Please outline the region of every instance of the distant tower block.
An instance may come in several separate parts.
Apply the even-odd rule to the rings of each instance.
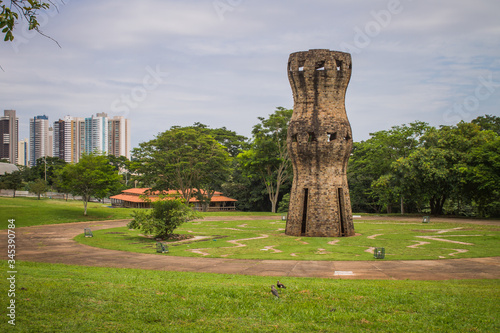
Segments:
[[[347,165],[352,146],[352,133],[345,109],[345,93],[350,79],[352,66],[350,54],[322,49],[314,49],[308,51],[292,53],[289,58],[288,67],[288,76],[293,93],[294,109],[288,130],[287,142],[294,173],[286,230],[286,234],[295,236],[328,237],[353,236],[354,232],[350,199],[346,174]]]

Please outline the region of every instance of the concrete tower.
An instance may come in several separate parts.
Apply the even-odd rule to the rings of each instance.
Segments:
[[[329,237],[354,236],[354,230],[350,199],[346,174],[347,165],[352,146],[352,133],[345,109],[345,93],[350,79],[352,66],[350,54],[322,49],[315,49],[307,51],[292,53],[289,58],[288,67],[288,77],[292,88],[294,103],[294,110],[288,129],[287,143],[294,173],[286,231],[286,235],[317,237]]]

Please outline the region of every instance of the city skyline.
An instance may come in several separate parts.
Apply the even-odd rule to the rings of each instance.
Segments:
[[[20,136],[19,119],[15,110],[4,110],[4,116],[0,117],[1,142],[2,154],[1,158],[7,159],[15,164],[33,166],[36,160],[44,156],[61,158],[67,162],[78,162],[80,157],[84,153],[91,153],[97,151],[116,156],[124,156],[130,159],[131,155],[131,137],[130,120],[122,116],[109,117],[106,113],[93,114],[89,117],[75,117],[67,115],[54,121],[45,115],[37,115],[29,117],[29,125],[26,137]]]

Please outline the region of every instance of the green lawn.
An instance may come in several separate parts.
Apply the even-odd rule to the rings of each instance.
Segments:
[[[6,229],[8,219],[15,218],[17,227],[23,227],[37,225],[54,224],[85,221],[122,219],[129,218],[131,211],[123,208],[109,208],[107,204],[99,203],[88,203],[88,216],[83,215],[84,209],[82,201],[48,199],[44,198],[40,200],[36,198],[18,198],[0,197],[0,229]]]
[[[278,279],[287,286],[278,300],[270,294],[270,285],[275,284],[277,278],[199,273],[189,273],[86,267],[39,263],[18,262],[16,280],[16,327],[7,324],[6,310],[8,285],[6,279],[1,279],[2,300],[0,331],[9,332],[301,332],[500,332],[500,280],[402,281],[340,280],[283,277]],[[6,263],[2,261],[1,270],[7,271]]]
[[[385,247],[385,260],[443,259],[500,256],[500,231],[497,226],[463,224],[459,223],[434,223],[426,224],[414,222],[380,221],[363,221],[355,222],[355,230],[360,235],[353,237],[334,238],[330,237],[297,237],[284,235],[286,221],[275,220],[187,222],[177,229],[175,233],[196,236],[204,236],[208,238],[199,241],[179,242],[169,243],[169,253],[164,255],[217,258],[250,259],[308,260],[375,260],[370,248]],[[94,238],[86,238],[81,234],[74,239],[89,246],[144,253],[155,253],[156,240],[141,235],[140,231],[124,227],[94,231]],[[465,244],[448,242],[460,242]]]
[[[46,199],[45,197],[40,200],[36,198],[18,198],[0,197],[0,229],[6,229],[8,219],[15,218],[17,227],[75,222],[101,220],[105,220],[128,219],[133,210],[125,208],[110,208],[108,204],[96,203],[88,203],[88,216],[83,215],[84,209],[82,201]],[[267,212],[211,212],[202,214],[206,216],[263,215],[266,216],[273,215],[282,216],[279,214],[274,214]]]

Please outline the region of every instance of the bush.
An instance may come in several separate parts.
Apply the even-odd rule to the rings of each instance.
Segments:
[[[277,212],[280,213],[284,213],[288,212],[289,206],[290,197],[290,193],[286,193],[283,197],[281,201],[279,203]]]
[[[166,238],[173,233],[174,230],[183,223],[197,218],[201,218],[200,214],[194,211],[189,207],[185,205],[184,200],[180,199],[170,199],[160,198],[160,200],[151,203],[152,209],[135,211],[132,214],[133,219],[127,226],[131,229],[139,229],[146,235],[152,234],[157,238]]]

